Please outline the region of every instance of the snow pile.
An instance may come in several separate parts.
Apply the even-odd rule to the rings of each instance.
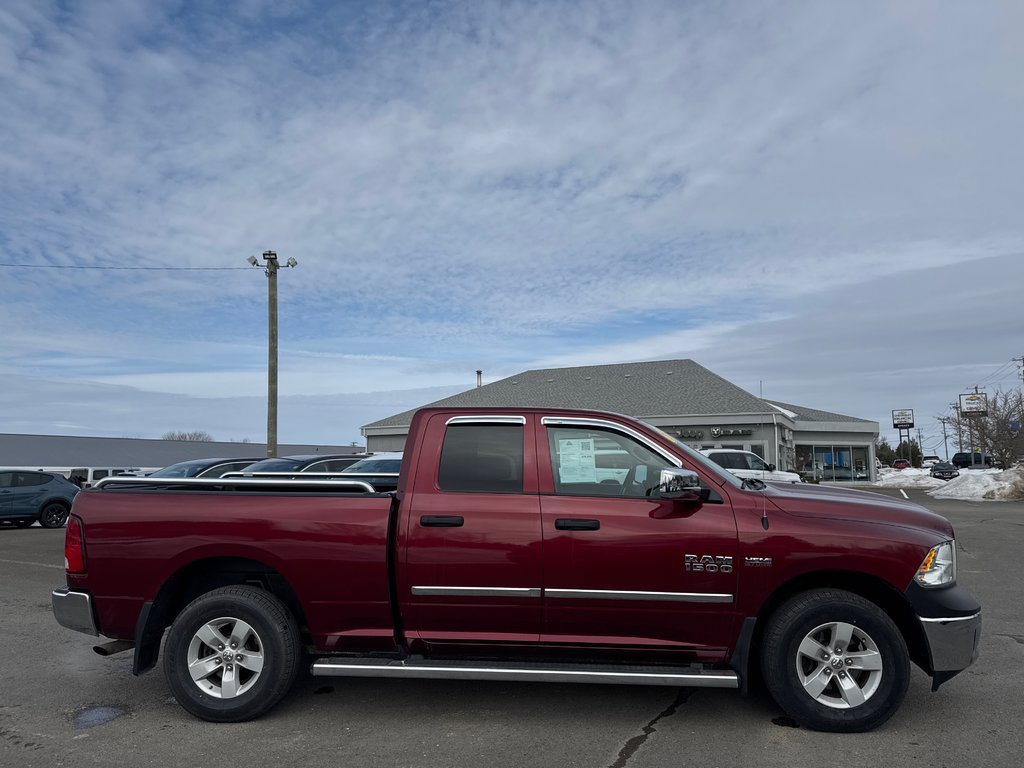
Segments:
[[[930,476],[929,470],[920,469],[890,470],[882,469],[878,480],[875,484],[876,487],[921,489],[926,490],[936,489],[946,485],[945,481]]]
[[[939,480],[940,486],[928,493],[935,498],[1001,500],[1024,500],[1024,468],[1013,468],[1005,471],[996,469],[982,470],[962,470],[960,476],[945,483]],[[903,486],[907,487],[922,487],[920,486]]]
[[[879,479],[873,486],[884,488],[899,488],[924,490],[936,498],[975,500],[1024,500],[1024,467],[1016,467],[1005,471],[997,469],[973,470],[961,469],[959,477],[946,481],[931,477],[928,469],[915,469],[895,470],[884,468],[879,471]]]

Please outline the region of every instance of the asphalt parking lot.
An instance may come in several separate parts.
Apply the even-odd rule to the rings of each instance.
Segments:
[[[937,501],[912,490],[908,495],[950,518],[958,530],[960,580],[983,604],[984,624],[980,661],[934,694],[929,679],[915,667],[906,701],[894,718],[873,733],[848,735],[824,734],[793,727],[764,692],[744,698],[735,691],[519,683],[303,678],[283,703],[258,721],[234,725],[214,725],[195,720],[173,702],[160,669],[139,678],[131,677],[131,653],[104,659],[91,651],[92,638],[58,627],[50,612],[50,589],[63,583],[63,530],[0,528],[0,625],[5,650],[0,657],[0,766],[265,766],[321,765],[449,767],[553,766],[628,767],[681,766],[869,766],[873,765],[996,766],[1019,764],[1024,743],[1024,571],[1020,560],[1024,535],[1024,502]]]

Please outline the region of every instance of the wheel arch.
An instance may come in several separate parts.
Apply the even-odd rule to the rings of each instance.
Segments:
[[[759,663],[761,641],[769,619],[776,610],[792,597],[806,591],[823,588],[841,589],[856,594],[873,603],[883,610],[897,626],[907,646],[911,661],[927,673],[932,674],[929,650],[921,624],[909,602],[903,594],[883,579],[863,572],[834,570],[801,574],[780,585],[764,602],[757,613],[749,639],[749,647],[735,658],[742,658],[745,668],[739,670],[744,680],[761,678],[750,667]]]
[[[251,586],[268,591],[280,599],[292,614],[300,628],[304,643],[308,641],[304,611],[296,593],[287,580],[274,568],[258,560],[244,557],[210,557],[193,561],[181,567],[166,580],[153,600],[144,603],[136,625],[133,673],[138,676],[155,666],[158,660],[160,643],[165,631],[184,608],[197,597],[220,587],[239,585]]]

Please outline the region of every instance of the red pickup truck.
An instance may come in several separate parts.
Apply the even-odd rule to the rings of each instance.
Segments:
[[[976,660],[981,623],[979,603],[957,585],[954,532],[947,520],[915,504],[863,491],[739,479],[654,426],[603,412],[531,408],[481,409],[425,408],[413,418],[396,491],[380,492],[361,481],[234,479],[186,480],[125,478],[107,481],[76,496],[66,535],[67,586],[53,591],[54,617],[65,627],[115,640],[97,648],[103,654],[133,648],[136,675],[154,666],[165,630],[164,667],[169,687],[183,708],[206,721],[241,721],[261,715],[282,698],[298,675],[303,652],[313,652],[312,675],[462,678],[741,688],[759,673],[779,705],[800,723],[817,730],[858,731],[877,727],[897,710],[908,686],[911,660],[933,679],[933,690]]]

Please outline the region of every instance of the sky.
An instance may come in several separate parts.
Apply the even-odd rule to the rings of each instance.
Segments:
[[[689,357],[755,395],[874,420],[892,442],[891,409],[913,408],[927,448],[942,454],[939,417],[967,388],[1009,389],[1022,383],[1014,359],[1024,357],[1024,78],[1024,4],[996,2],[386,2],[108,0],[91,3],[8,0],[0,15],[0,433],[158,437],[170,430],[204,430],[219,440],[264,440],[266,432],[267,279],[245,261],[270,248],[299,266],[279,272],[280,442],[342,444],[360,440],[359,426],[472,387],[481,368],[486,382],[536,368]]]

